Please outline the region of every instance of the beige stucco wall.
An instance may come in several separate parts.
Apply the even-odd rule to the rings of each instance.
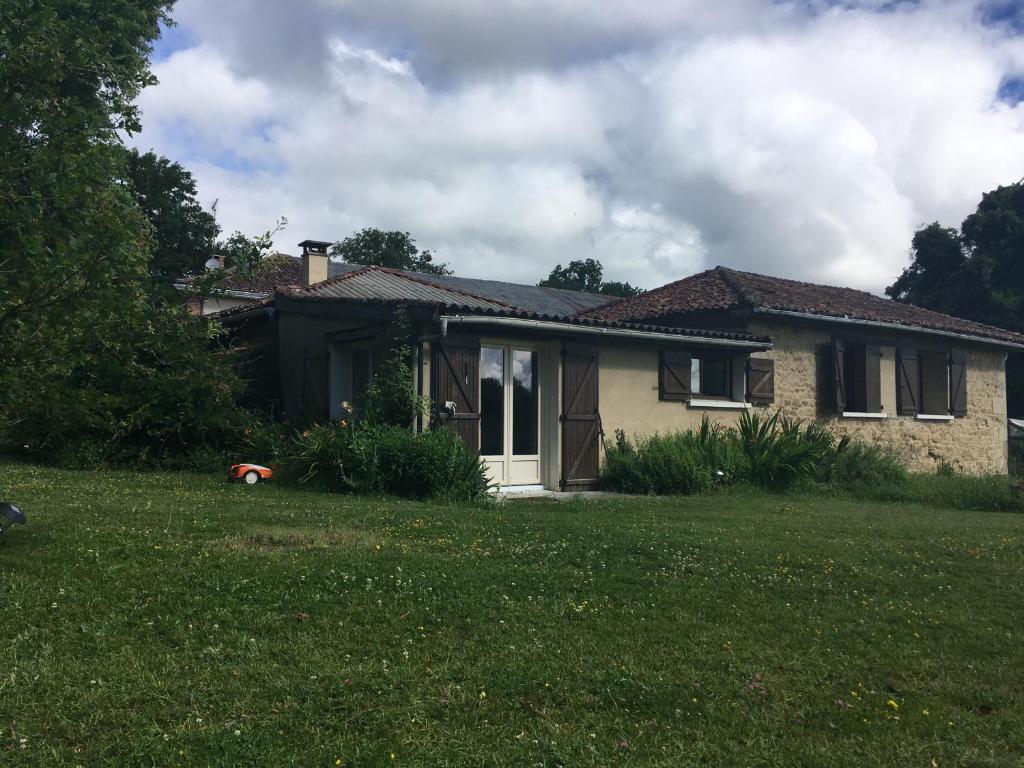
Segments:
[[[659,366],[659,348],[654,345],[635,343],[607,343],[600,346],[599,406],[603,424],[608,440],[614,439],[614,430],[621,429],[631,436],[639,436],[697,428],[705,414],[714,422],[734,426],[741,411],[698,407],[677,402],[659,402],[658,372]]]
[[[775,347],[767,355],[775,359],[776,406],[785,414],[804,419],[821,418],[837,431],[874,444],[885,445],[896,451],[914,471],[931,472],[943,461],[959,464],[965,471],[976,474],[1007,473],[1007,434],[1005,380],[1005,354],[1000,350],[982,346],[954,343],[948,348],[968,355],[967,382],[968,407],[966,416],[949,421],[923,421],[913,417],[896,415],[895,352],[894,347],[883,347],[881,364],[882,388],[882,407],[888,418],[867,420],[845,418],[829,413],[830,403],[821,401],[829,389],[818,384],[818,352],[834,338],[828,327],[763,321],[749,325],[750,333],[769,336]],[[899,341],[922,350],[936,343],[923,340],[928,337],[909,336]]]

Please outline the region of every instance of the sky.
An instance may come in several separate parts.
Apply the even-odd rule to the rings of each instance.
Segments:
[[[194,174],[202,203],[214,203],[224,233],[261,234],[284,215],[289,225],[275,237],[276,249],[296,254],[301,239],[339,240],[366,226],[406,231],[460,275],[536,283],[557,264],[590,257],[602,261],[606,278],[651,288],[715,265],[880,292],[908,265],[912,233],[932,220],[956,227],[987,191],[1024,178],[1024,3],[1019,0],[847,0],[629,0],[186,0],[177,0],[172,26],[153,48],[153,70],[160,83],[142,93],[143,131],[129,142],[180,162]]]

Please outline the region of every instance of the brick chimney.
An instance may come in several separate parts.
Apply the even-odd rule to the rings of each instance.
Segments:
[[[331,243],[326,241],[304,240],[298,244],[302,249],[303,282],[308,286],[326,280],[328,276],[328,249]]]

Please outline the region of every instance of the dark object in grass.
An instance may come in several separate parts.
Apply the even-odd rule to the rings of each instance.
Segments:
[[[0,534],[4,533],[10,527],[15,524],[26,524],[26,516],[19,507],[9,502],[0,502]]]

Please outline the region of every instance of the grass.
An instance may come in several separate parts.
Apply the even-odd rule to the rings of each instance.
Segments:
[[[794,495],[739,492],[675,499],[624,499],[598,503],[527,502],[483,509],[323,495],[271,486],[237,487],[196,475],[71,472],[0,463],[0,495],[21,503],[30,521],[0,540],[0,648],[6,665],[0,678],[0,765],[56,765],[455,765],[1008,766],[1024,762],[1023,516]]]

